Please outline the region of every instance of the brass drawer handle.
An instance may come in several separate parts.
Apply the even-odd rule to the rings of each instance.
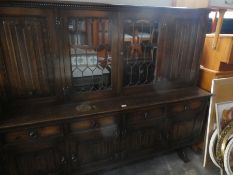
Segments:
[[[78,159],[76,154],[72,154],[71,159],[73,162],[77,162]]]
[[[93,128],[97,127],[97,124],[95,120],[92,120],[91,123],[91,128]]]
[[[64,156],[62,156],[60,162],[61,160],[61,164],[66,164],[66,160]]]
[[[149,119],[149,115],[148,112],[145,112],[144,114],[144,118],[145,120]]]
[[[185,111],[189,110],[189,106],[187,105],[184,106],[184,111]]]
[[[37,138],[38,136],[38,135],[37,131],[33,130],[32,130],[30,131],[29,132],[29,136],[32,138]]]
[[[120,133],[117,129],[115,132],[115,136],[117,139],[120,135]]]

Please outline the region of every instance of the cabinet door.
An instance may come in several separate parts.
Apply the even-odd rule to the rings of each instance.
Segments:
[[[124,117],[125,125],[123,130],[122,131],[122,135],[121,142],[122,150],[124,154],[125,158],[136,158],[140,156],[147,156],[152,155],[157,152],[161,151],[166,148],[166,136],[165,138],[166,133],[165,126],[166,126],[165,113],[165,109],[163,106],[159,106],[151,109],[144,110],[140,111],[140,110],[126,114]]]
[[[207,99],[192,99],[194,100],[180,102],[176,103],[170,104],[168,108],[168,119],[170,122],[168,130],[168,138],[171,146],[173,147],[173,146],[177,147],[178,146],[190,144],[200,137],[201,133],[203,130],[203,126],[205,119],[206,109],[207,103]]]
[[[66,164],[65,143],[63,137],[63,131],[62,126],[53,124],[46,126],[23,128],[18,128],[0,133],[1,147],[1,153],[0,162],[3,162],[3,169],[7,172],[4,174],[16,175],[20,174],[25,175],[58,174],[61,174],[65,168]]]
[[[20,97],[43,96],[47,96],[53,94],[54,80],[52,57],[51,34],[51,18],[52,12],[50,11],[39,9],[9,8],[1,8],[0,15],[0,46],[1,44],[0,62],[4,64],[0,68],[0,84],[3,80],[4,85],[0,87],[7,87],[8,94],[13,96]],[[3,68],[6,73],[7,77],[1,73]]]
[[[4,150],[4,154],[1,159],[3,160],[5,169],[9,175],[38,175],[61,174],[65,172],[66,166],[66,159],[64,141],[58,141],[54,140],[48,141],[43,141],[35,141],[26,143],[22,143],[17,145],[8,145]]]
[[[103,93],[111,93],[113,89],[113,72],[115,69],[114,59],[112,52],[112,37],[117,34],[112,32],[113,25],[111,16],[112,16],[110,12],[96,11],[87,11],[83,10],[73,11],[72,10],[66,11],[65,10],[60,12],[62,25],[58,35],[61,36],[62,40],[58,41],[60,50],[64,65],[63,69],[64,85],[66,87],[76,94],[81,96],[85,93],[85,99],[94,94]]]
[[[123,74],[120,74],[122,79],[122,86],[124,91],[131,91],[135,89],[140,89],[143,87],[151,87],[154,81],[155,75],[155,71],[157,59],[157,54],[158,44],[157,42],[159,34],[158,33],[159,25],[159,21],[158,14],[151,12],[143,13],[135,11],[131,13],[122,13],[120,18],[121,34],[122,36],[120,41],[121,69],[123,70]]]
[[[119,145],[120,141],[119,136],[119,119],[113,114],[108,114],[110,115],[100,116],[94,118],[72,122],[70,125],[71,132],[70,143],[70,157],[72,164],[72,169],[77,170],[83,172],[89,172],[104,168],[109,164],[114,162],[118,158],[116,153],[119,151]]]
[[[182,17],[180,15],[176,14],[165,15],[161,22],[160,29],[159,45],[158,56],[158,60],[156,76],[156,85],[160,88],[172,88],[190,86],[195,85],[198,77],[199,68],[200,64],[200,58],[205,35],[206,31],[207,21],[207,13],[202,15],[198,14],[192,14],[192,15],[184,13]]]

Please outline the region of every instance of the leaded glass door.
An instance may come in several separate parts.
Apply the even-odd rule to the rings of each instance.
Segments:
[[[69,54],[71,77],[72,90],[77,93],[82,94],[92,92],[101,92],[105,91],[112,90],[112,45],[111,16],[107,13],[100,12],[90,13],[87,11],[72,11],[65,14],[65,25],[67,33],[66,34],[68,38]]]
[[[144,85],[149,85],[153,84],[154,79],[155,75],[156,59],[157,50],[158,28],[159,24],[157,20],[149,19],[142,19],[128,18],[123,20],[123,55],[124,72],[123,77],[123,87],[132,87]]]

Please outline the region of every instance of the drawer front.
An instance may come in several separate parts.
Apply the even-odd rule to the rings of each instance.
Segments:
[[[50,137],[55,137],[60,136],[62,135],[62,131],[60,126],[55,125],[53,126],[49,126],[37,128],[29,128],[18,130],[10,131],[3,134],[4,141],[7,143],[19,142],[23,141],[27,141],[33,139],[45,138]]]
[[[165,107],[161,106],[157,106],[159,107],[156,107],[140,111],[133,112],[128,114],[127,117],[127,124],[132,125],[142,125],[147,123],[148,124],[153,124],[153,121],[160,119],[164,116]]]
[[[112,115],[107,115],[103,116],[99,116],[88,119],[81,120],[70,123],[70,127],[71,133],[77,133],[87,131],[101,130],[101,129],[110,127],[117,126],[117,121],[116,116]]]
[[[168,110],[173,113],[180,113],[188,111],[198,111],[202,109],[205,103],[205,100],[203,99],[194,99],[192,100],[184,101],[176,103],[173,103],[169,105]]]

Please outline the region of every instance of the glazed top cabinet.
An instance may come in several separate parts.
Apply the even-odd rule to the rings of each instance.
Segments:
[[[199,65],[199,58],[203,44],[203,38],[206,28],[207,10],[198,10],[134,7],[102,5],[65,4],[17,2],[13,3],[3,3],[3,6],[16,6],[14,7],[1,7],[1,93],[9,98],[60,97],[60,98],[74,96],[78,99],[83,99],[115,96],[123,94],[133,94],[135,90],[144,93],[147,89],[151,92],[174,88],[195,86],[198,75]]]
[[[205,125],[205,113],[210,94],[196,87],[199,68],[199,62],[207,25],[208,9],[189,9],[117,6],[102,4],[79,4],[74,2],[40,1],[2,1],[0,5],[0,138],[0,168],[6,174],[22,174],[33,175],[38,174],[89,173],[108,168],[192,144],[199,138]]]

